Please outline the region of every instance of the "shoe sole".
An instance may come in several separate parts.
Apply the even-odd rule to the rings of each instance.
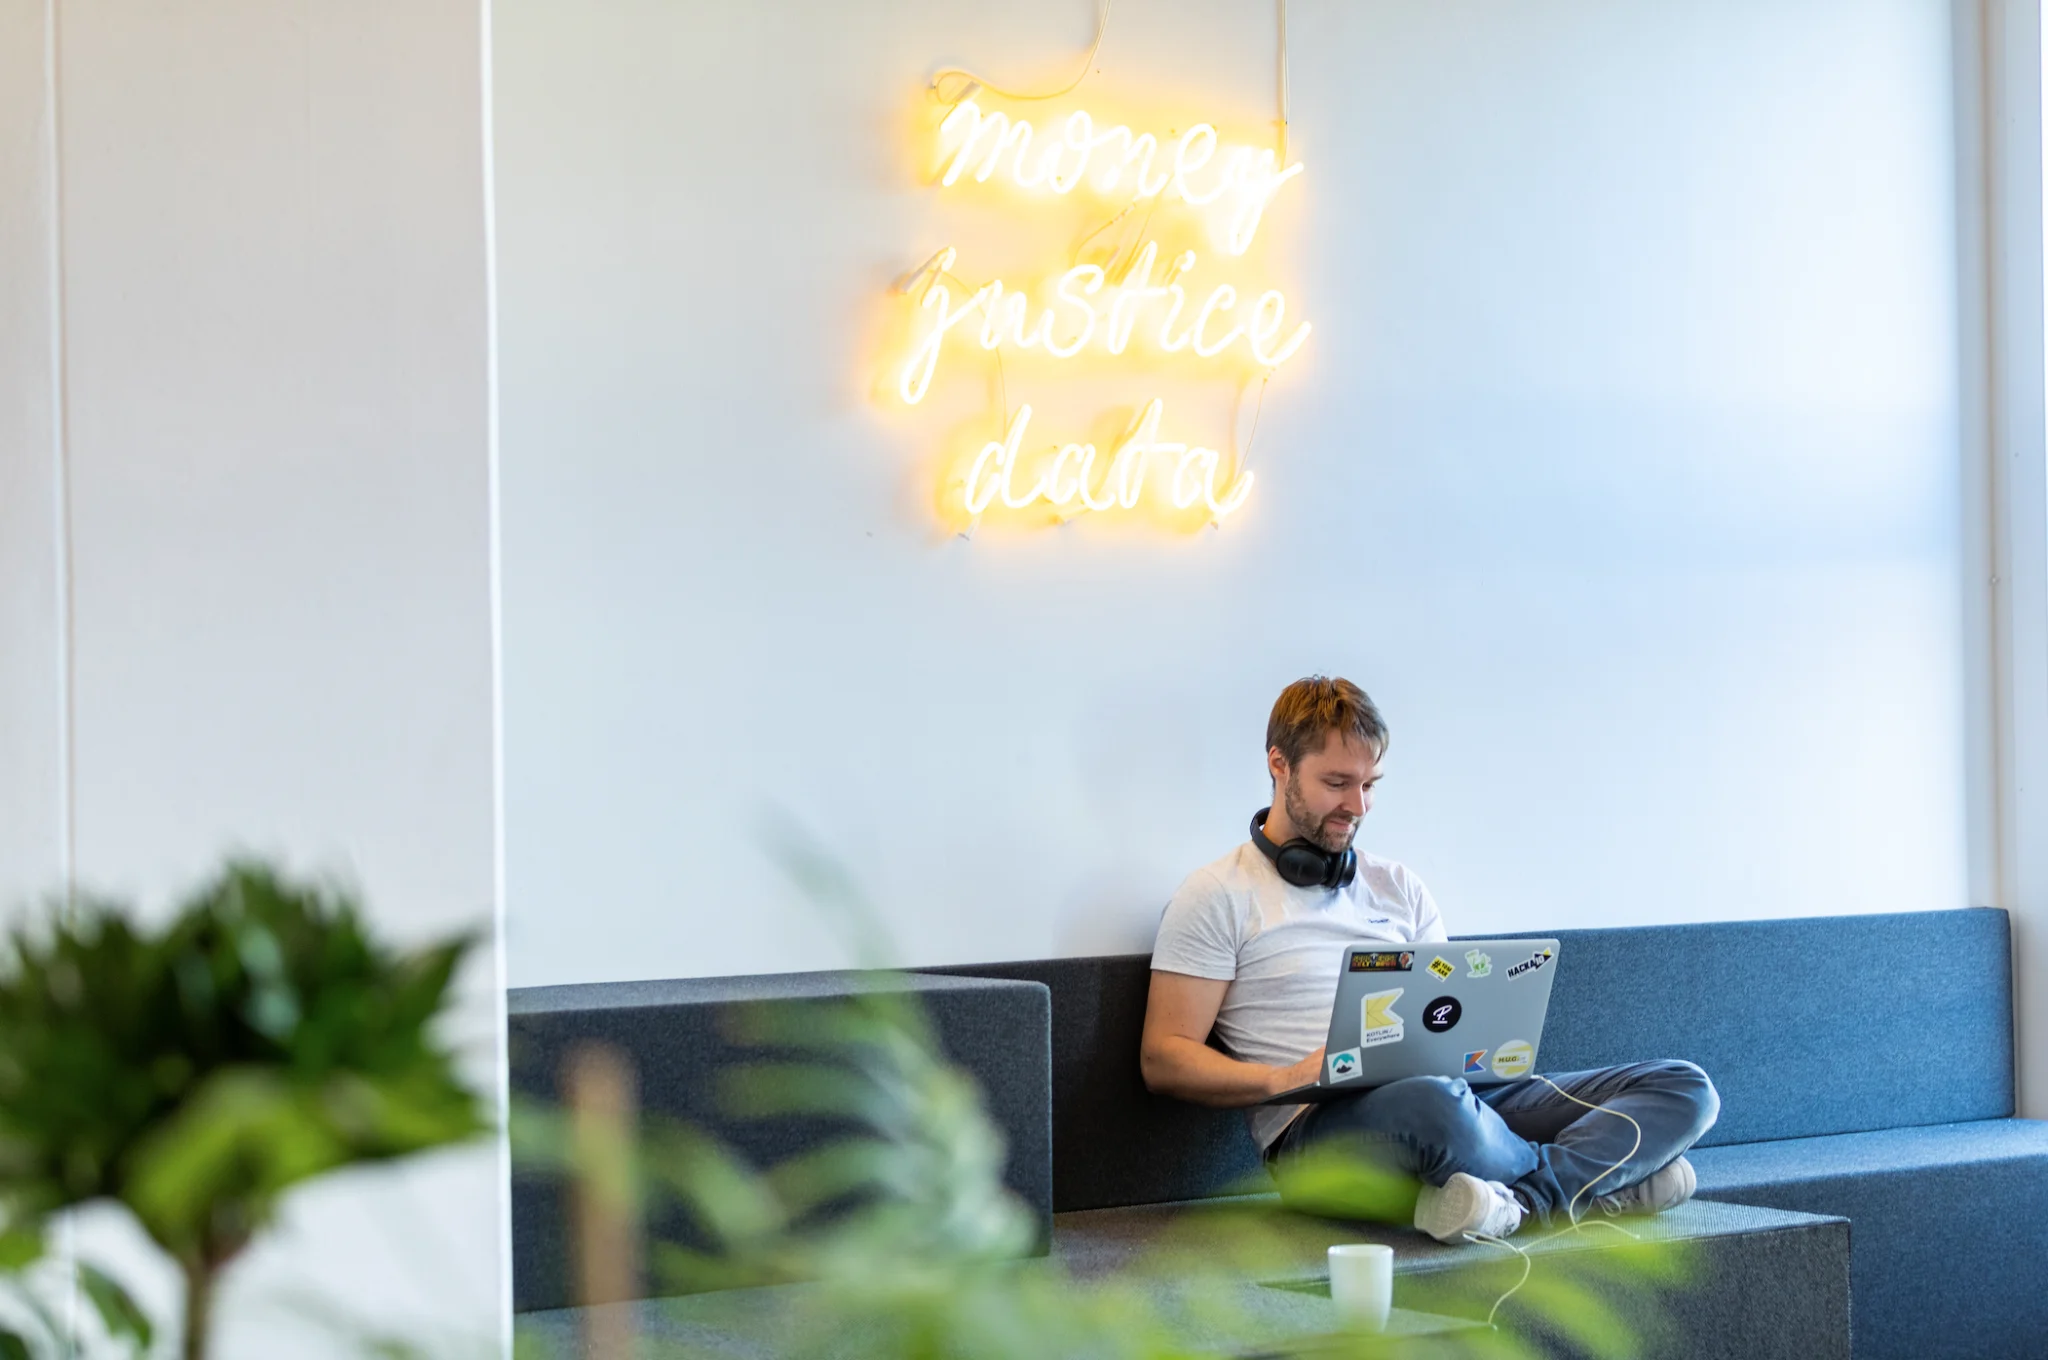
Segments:
[[[1687,1159],[1680,1157],[1672,1164],[1680,1169],[1682,1189],[1676,1196],[1655,1204],[1633,1201],[1620,1209],[1611,1211],[1627,1216],[1651,1215],[1668,1211],[1688,1202],[1696,1194],[1697,1182],[1696,1170]]]
[[[1473,1218],[1478,1194],[1489,1193],[1482,1183],[1464,1173],[1457,1173],[1425,1204],[1419,1201],[1414,1224],[1416,1228],[1440,1243],[1454,1243],[1462,1239],[1466,1224]]]

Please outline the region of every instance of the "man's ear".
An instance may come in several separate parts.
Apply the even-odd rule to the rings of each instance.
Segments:
[[[1269,776],[1276,786],[1289,775],[1289,765],[1282,751],[1276,746],[1268,749],[1268,768]]]

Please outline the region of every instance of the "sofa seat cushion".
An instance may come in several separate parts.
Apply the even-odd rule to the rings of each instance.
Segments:
[[[1920,1173],[1942,1168],[2048,1157],[2048,1121],[2008,1118],[1693,1149],[1689,1156],[1698,1174],[1700,1196],[1735,1200],[1752,1187],[1779,1187],[1851,1177]]]
[[[1697,1169],[1701,1197],[1849,1218],[1851,1226],[1855,1353],[1858,1360],[1904,1357],[2000,1357],[2037,1353],[2048,1330],[2048,1293],[2039,1289],[2039,1264],[2048,1258],[2048,1121],[1995,1119],[1696,1149],[1689,1156]]]

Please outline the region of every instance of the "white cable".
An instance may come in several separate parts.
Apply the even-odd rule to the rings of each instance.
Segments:
[[[1609,1114],[1626,1120],[1635,1131],[1635,1142],[1626,1155],[1581,1187],[1566,1207],[1570,1226],[1557,1236],[1562,1236],[1579,1231],[1586,1225],[1577,1216],[1578,1200],[1597,1183],[1625,1167],[1641,1148],[1643,1137],[1640,1123],[1624,1112],[1585,1100],[1566,1091],[1551,1079],[1541,1073],[1533,1075],[1572,1102],[1595,1112]],[[1499,1309],[1527,1283],[1533,1271],[1533,1259],[1525,1249],[1494,1234],[1470,1232],[1462,1234],[1467,1241],[1506,1248],[1522,1258],[1524,1269],[1522,1276],[1511,1288],[1496,1299],[1489,1311],[1486,1321],[1487,1328],[1492,1329]],[[1643,1239],[1621,1226],[1595,1218],[1590,1225],[1610,1228],[1635,1241]]]
[[[1287,0],[1277,0],[1279,37],[1278,52],[1279,137],[1278,160],[1282,167],[1288,165],[1289,100],[1290,86],[1288,62],[1288,25]]]
[[[1506,1248],[1521,1257],[1524,1267],[1523,1274],[1516,1284],[1498,1298],[1490,1309],[1485,1325],[1490,1329],[1494,1328],[1496,1314],[1506,1301],[1522,1288],[1528,1282],[1533,1270],[1533,1261],[1526,1250],[1515,1244],[1493,1234],[1465,1233],[1465,1238],[1469,1241]]]
[[[1096,35],[1078,73],[1069,83],[1057,90],[1046,93],[1030,94],[1006,90],[963,68],[948,68],[935,73],[929,88],[943,103],[956,104],[983,88],[1001,97],[1021,101],[1038,101],[1058,98],[1073,91],[1089,74],[1106,32],[1112,0],[1102,0]],[[941,87],[950,77],[965,82],[957,94],[949,98]]]
[[[1634,1118],[1623,1112],[1585,1100],[1565,1091],[1547,1076],[1535,1073],[1536,1079],[1542,1081],[1567,1099],[1594,1112],[1609,1114],[1626,1120],[1635,1131],[1635,1142],[1624,1157],[1587,1183],[1574,1195],[1567,1207],[1567,1216],[1574,1231],[1580,1226],[1576,1210],[1579,1198],[1600,1181],[1620,1170],[1632,1159],[1641,1148],[1643,1137],[1640,1125]]]

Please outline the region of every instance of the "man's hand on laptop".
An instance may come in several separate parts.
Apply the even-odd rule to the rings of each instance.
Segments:
[[[1273,1095],[1314,1084],[1321,1079],[1326,1045],[1319,1045],[1314,1051],[1293,1065],[1268,1069],[1273,1073],[1273,1083],[1268,1094]]]

